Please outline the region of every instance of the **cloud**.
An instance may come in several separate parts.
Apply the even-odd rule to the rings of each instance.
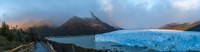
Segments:
[[[135,7],[142,7],[143,9],[150,10],[160,1],[158,0],[129,0],[125,2],[130,4],[128,5],[133,5]]]
[[[112,0],[100,0],[101,8],[102,10],[110,14],[114,11],[113,10],[114,7],[112,3]]]
[[[85,17],[89,17],[90,15],[89,11],[97,11],[97,7],[99,10],[98,6],[99,7],[96,3],[96,0],[61,0],[57,1],[53,0],[16,0],[18,1],[14,0],[0,0],[0,7],[1,5],[0,10],[0,21],[2,20],[2,16],[1,15],[5,13],[8,17],[3,19],[3,20],[7,20],[6,21],[11,23],[14,22],[21,22],[31,20],[48,20],[53,21],[54,24],[58,26],[62,24],[71,17],[77,15],[75,16]]]
[[[171,0],[172,2],[173,7],[179,9],[188,11],[186,10],[192,10],[197,9],[200,5],[200,0]]]
[[[55,25],[59,25],[58,26],[62,24],[68,19],[72,16],[76,15],[82,17],[90,17],[89,11],[90,11],[94,12],[96,16],[98,16],[101,20],[110,24],[113,25],[127,29],[149,28],[154,28],[170,23],[176,23],[191,22],[196,20],[200,20],[200,14],[199,16],[200,11],[199,7],[200,3],[200,0],[61,0],[57,1],[51,0],[16,0],[0,0],[0,15],[6,13],[8,17],[9,18],[3,18],[7,21],[12,22],[18,22],[22,21],[22,22],[30,19],[35,20],[47,20],[52,21]]]
[[[200,18],[197,17],[200,17],[200,16],[196,14],[200,12],[196,12],[194,11],[199,11],[199,6],[200,0],[100,0],[101,2],[100,4],[104,10],[102,11],[106,11],[111,17],[110,20],[117,24],[117,25],[126,29],[130,29],[145,28],[154,28],[170,23],[180,23],[189,22],[197,20],[199,20]],[[113,7],[108,7],[111,6]],[[108,10],[105,10],[106,9]]]

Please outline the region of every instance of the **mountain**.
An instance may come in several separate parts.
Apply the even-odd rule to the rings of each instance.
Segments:
[[[186,30],[188,31],[200,31],[200,25],[198,25],[192,28]]]
[[[165,25],[159,28],[162,29],[168,29],[179,30],[183,30],[187,29],[187,26],[191,25],[188,23],[184,23],[180,24],[176,23],[172,23]]]
[[[186,29],[186,31],[200,31],[200,21],[196,21],[198,22],[193,23],[193,27]]]
[[[91,12],[92,18],[81,18],[77,16],[74,16],[71,18],[66,22],[55,30],[57,31],[53,33],[61,33],[58,35],[67,35],[65,34],[72,35],[87,35],[98,34],[114,31],[118,29],[116,28],[115,28],[103,22],[99,19],[97,18],[99,17],[97,17],[92,13]]]
[[[195,27],[199,26],[200,25],[200,21],[195,21],[197,22],[189,23],[181,23],[183,24],[174,23],[168,24],[161,27],[158,29],[169,29],[178,30],[182,30],[194,31],[194,28],[197,29]],[[193,29],[193,30],[192,30],[192,29]]]
[[[105,23],[102,21],[92,13],[91,12],[92,17],[90,18],[83,18],[76,16],[74,16],[67,21],[65,23],[58,27],[54,27],[50,25],[50,27],[47,23],[47,26],[44,22],[44,25],[33,26],[32,25],[31,30],[35,30],[33,31],[40,35],[47,36],[69,36],[84,35],[91,35],[104,33],[113,31],[117,30],[121,30],[122,28],[110,26],[109,24]]]

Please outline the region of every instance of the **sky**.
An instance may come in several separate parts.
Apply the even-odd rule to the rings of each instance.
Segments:
[[[200,20],[200,0],[0,0],[0,21],[5,21],[11,24],[20,24],[24,23],[28,21],[47,21],[53,23],[53,25],[58,26],[62,24],[67,21],[67,20],[73,16],[87,17],[91,17],[90,12],[93,12],[99,18],[103,21],[113,26],[117,26],[126,29],[136,29],[153,28],[157,28],[166,24],[173,23],[179,23],[192,22]]]

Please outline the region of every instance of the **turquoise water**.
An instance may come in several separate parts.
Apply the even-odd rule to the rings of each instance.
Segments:
[[[49,38],[47,39],[52,40],[56,42],[63,43],[74,44],[78,46],[80,46],[86,48],[95,48],[94,44],[95,46],[95,37],[93,36],[77,36],[75,37],[67,37],[53,38]]]
[[[73,37],[63,37],[57,38],[59,37],[55,38],[47,38],[50,40],[61,43],[69,43],[74,44],[78,46],[86,48],[101,49],[105,49],[113,51],[115,50],[127,52],[138,51],[146,50],[146,48],[140,47],[136,47],[130,46],[120,45],[116,43],[110,42],[95,42],[95,36],[77,36]]]

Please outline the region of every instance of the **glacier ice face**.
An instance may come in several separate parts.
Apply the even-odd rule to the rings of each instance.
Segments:
[[[200,32],[194,32],[184,31],[168,30],[151,29],[146,29],[148,30],[121,30],[108,33],[103,34],[99,34],[95,35],[95,41],[98,42],[113,42],[118,43],[123,45],[134,46],[147,46],[149,48],[154,49],[160,51],[180,51],[195,50],[200,51]]]

